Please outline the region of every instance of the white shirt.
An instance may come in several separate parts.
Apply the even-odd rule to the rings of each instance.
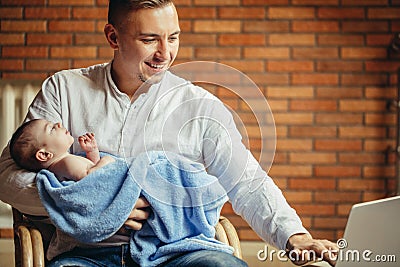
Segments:
[[[241,137],[236,127],[231,114],[217,98],[205,90],[167,71],[159,83],[151,85],[148,91],[142,91],[133,103],[128,96],[118,90],[111,77],[111,62],[87,68],[61,71],[47,79],[43,84],[41,90],[31,105],[26,119],[42,118],[55,122],[61,122],[75,138],[87,132],[95,133],[100,151],[111,153],[122,157],[133,157],[144,151],[157,150],[165,150],[181,154],[194,161],[203,163],[210,174],[216,176],[227,191],[230,201],[235,212],[242,216],[263,240],[281,249],[285,248],[288,238],[295,233],[307,233],[295,211],[288,205],[281,192],[270,178],[261,168],[257,161],[241,142]],[[36,215],[47,215],[38,197],[33,174],[19,169],[10,158],[7,146],[0,160],[0,198],[25,213]],[[71,148],[72,153],[81,152],[79,145],[76,141]]]

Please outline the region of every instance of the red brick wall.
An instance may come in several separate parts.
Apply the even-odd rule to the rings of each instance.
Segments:
[[[387,102],[396,98],[397,69],[400,65],[400,57],[387,51],[395,32],[400,32],[400,0],[176,0],[183,32],[178,62],[197,60],[207,60],[225,63],[242,71],[254,80],[267,98],[275,117],[278,139],[275,160],[270,172],[290,203],[297,209],[304,223],[316,237],[334,239],[342,235],[350,207],[354,203],[383,197],[393,194],[395,187],[395,161],[393,153],[387,153],[388,147],[395,147],[396,131],[396,116],[394,110],[387,110]],[[108,46],[102,32],[106,20],[107,0],[2,0],[0,11],[1,22],[0,41],[1,50],[0,71],[1,79],[43,79],[57,70],[84,66],[110,60],[113,52]],[[251,138],[251,148],[257,156],[261,147],[256,123],[247,116],[249,112],[240,101],[219,88],[214,92],[244,116]],[[223,211],[237,225],[241,239],[258,239],[241,219],[232,215],[232,207],[226,206]]]

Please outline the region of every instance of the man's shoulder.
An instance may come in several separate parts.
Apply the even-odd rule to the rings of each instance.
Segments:
[[[105,83],[108,79],[110,71],[110,63],[104,63],[100,64],[94,65],[88,67],[62,70],[57,72],[44,81],[42,86],[42,90],[48,91],[48,90],[52,91],[73,92],[74,94],[83,91],[81,90],[75,90],[78,88],[104,88]]]
[[[55,73],[52,77],[58,79],[67,79],[80,77],[84,78],[97,77],[102,75],[104,76],[107,72],[109,68],[110,63],[108,61],[107,63],[103,63],[94,65],[87,67],[69,69],[61,70]]]

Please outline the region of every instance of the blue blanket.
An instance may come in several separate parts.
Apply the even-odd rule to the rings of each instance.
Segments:
[[[150,216],[140,231],[132,231],[130,241],[130,251],[133,259],[142,266],[156,266],[181,253],[205,249],[232,253],[232,248],[214,239],[215,231],[214,227],[218,221],[221,209],[227,198],[226,193],[216,178],[206,173],[203,165],[189,161],[181,156],[171,153],[154,151],[141,154],[136,158],[131,160],[116,159],[116,161],[92,173],[78,182],[60,182],[49,170],[43,170],[37,174],[37,186],[42,201],[53,223],[61,230],[81,242],[88,243],[93,243],[101,241],[115,234],[124,224],[139,197],[144,196],[150,203],[152,211]]]

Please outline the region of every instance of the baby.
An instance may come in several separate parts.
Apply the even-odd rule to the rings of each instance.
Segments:
[[[37,172],[43,169],[47,169],[55,174],[58,179],[63,180],[71,180],[78,181],[92,172],[115,160],[110,156],[105,156],[100,158],[98,147],[93,133],[87,133],[79,137],[78,140],[81,147],[86,153],[87,158],[71,154],[68,151],[75,140],[66,129],[59,123],[53,123],[43,119],[37,119],[25,123],[20,126],[13,135],[10,142],[10,154],[14,161],[21,167],[30,171]]]

